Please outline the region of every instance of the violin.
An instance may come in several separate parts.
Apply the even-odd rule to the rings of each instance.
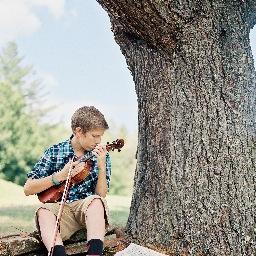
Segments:
[[[59,201],[61,198],[64,191],[65,185],[65,181],[63,181],[60,185],[56,186],[53,186],[37,194],[39,201],[43,203],[51,203]],[[90,172],[92,165],[92,160],[89,160],[94,156],[93,154],[88,157],[84,156],[79,159],[79,162],[84,162],[85,164],[83,170],[71,178],[71,185],[75,185],[81,183],[90,173]],[[124,140],[122,139],[116,139],[118,140],[112,142],[111,145],[108,141],[106,145],[106,150],[109,151],[113,151],[117,149],[119,153],[124,145]]]

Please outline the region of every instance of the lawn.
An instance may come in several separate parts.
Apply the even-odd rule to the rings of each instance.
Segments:
[[[3,236],[11,234],[16,234],[22,232],[30,232],[35,230],[34,221],[34,212],[37,207],[39,202],[36,196],[32,196],[26,197],[23,192],[23,188],[15,184],[0,179],[0,236]],[[112,225],[125,225],[128,217],[129,210],[131,198],[122,196],[111,196],[106,197],[108,202],[110,210],[110,220]]]

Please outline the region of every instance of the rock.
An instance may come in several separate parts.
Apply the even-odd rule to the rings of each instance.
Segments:
[[[40,239],[38,232],[36,231],[30,233],[24,233],[2,237],[0,240],[0,256],[12,256],[16,255],[29,256],[47,256],[47,252],[43,244]],[[106,234],[104,243],[105,251],[105,255],[110,256],[114,255],[117,251],[123,248],[121,241],[123,229],[118,227],[112,227]],[[65,247],[68,255],[78,255],[85,252],[86,246],[86,235],[84,231],[80,230],[73,235],[70,239],[64,242]]]

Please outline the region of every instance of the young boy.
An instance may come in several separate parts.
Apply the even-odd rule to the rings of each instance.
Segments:
[[[73,134],[69,139],[58,144],[52,146],[46,150],[41,158],[31,171],[27,174],[28,179],[24,186],[24,191],[26,195],[33,195],[45,190],[50,187],[55,186],[67,179],[68,172],[71,165],[72,171],[72,177],[83,170],[85,163],[80,163],[77,159],[84,155],[89,156],[93,153],[92,164],[89,176],[82,182],[74,185],[70,188],[60,223],[60,232],[58,232],[55,245],[53,251],[53,256],[61,256],[66,255],[63,241],[67,239],[78,230],[86,227],[87,233],[87,239],[89,248],[86,255],[102,255],[103,251],[103,243],[105,232],[105,227],[108,223],[108,210],[105,197],[108,192],[111,172],[110,158],[105,147],[100,145],[101,139],[108,125],[102,113],[94,107],[90,107],[84,106],[75,111],[71,119],[71,126]],[[60,205],[60,203],[44,203],[36,212],[36,221],[42,240],[48,251],[51,250],[55,225]],[[77,160],[71,163],[72,157]]]

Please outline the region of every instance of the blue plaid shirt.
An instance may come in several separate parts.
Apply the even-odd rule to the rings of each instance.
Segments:
[[[30,171],[27,175],[28,178],[37,179],[49,176],[55,172],[61,170],[69,160],[75,155],[73,149],[71,145],[71,141],[72,135],[69,139],[64,141],[58,144],[52,146],[46,150],[40,160],[36,163],[31,172]],[[89,175],[85,180],[78,184],[72,186],[69,191],[66,202],[72,202],[78,200],[83,199],[91,195],[95,194],[95,190],[98,178],[98,172],[99,172],[97,164],[97,160],[96,156],[91,157],[92,163],[92,168]],[[111,164],[109,154],[106,154],[106,174],[108,189],[109,189],[110,178],[111,174]],[[93,155],[90,151],[86,151],[85,157]]]

